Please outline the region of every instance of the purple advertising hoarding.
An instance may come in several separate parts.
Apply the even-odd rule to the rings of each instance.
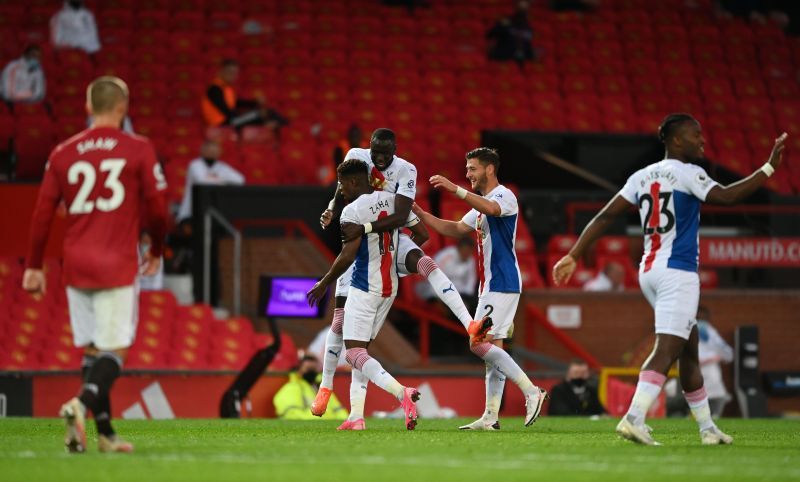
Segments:
[[[306,294],[316,283],[318,279],[310,278],[285,278],[275,277],[271,279],[271,284],[269,292],[269,297],[266,304],[265,311],[266,316],[283,317],[304,317],[315,318],[320,316],[321,312],[324,308],[324,302],[321,307],[313,306],[309,306]]]

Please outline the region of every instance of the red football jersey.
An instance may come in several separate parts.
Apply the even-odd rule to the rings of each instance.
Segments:
[[[64,240],[64,283],[69,286],[88,289],[103,289],[133,284],[138,271],[137,248],[141,226],[147,228],[153,240],[151,250],[154,256],[161,256],[167,221],[163,192],[166,188],[166,182],[156,158],[154,147],[147,138],[129,134],[115,128],[99,127],[88,129],[58,145],[50,155],[33,216],[27,266],[36,269],[41,268],[44,249],[52,217],[60,201],[65,203],[67,214],[67,227]]]

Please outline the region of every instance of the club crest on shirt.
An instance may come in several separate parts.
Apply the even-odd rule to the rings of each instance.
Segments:
[[[387,180],[383,173],[375,167],[372,167],[370,174],[370,183],[373,188],[379,190],[384,190],[387,183]]]
[[[702,187],[706,187],[707,186],[711,183],[711,179],[706,175],[701,172],[697,174],[696,178],[696,182],[702,186]]]

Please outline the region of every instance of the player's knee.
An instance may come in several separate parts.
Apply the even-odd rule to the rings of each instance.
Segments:
[[[420,256],[416,265],[417,272],[422,276],[427,277],[434,271],[439,268],[434,260],[428,256],[421,256],[421,251],[415,249],[415,252],[419,252]]]
[[[334,313],[333,322],[331,326],[331,332],[337,335],[342,335],[343,331],[344,309],[342,308],[335,308]]]
[[[364,364],[371,358],[368,353],[366,348],[360,347],[356,347],[347,349],[345,357],[347,362],[354,368],[358,370],[361,370]]]
[[[477,356],[482,358],[488,353],[492,346],[492,343],[486,342],[478,343],[470,346],[470,350]]]

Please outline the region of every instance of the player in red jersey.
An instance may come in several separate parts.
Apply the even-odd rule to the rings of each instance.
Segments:
[[[84,452],[86,448],[85,415],[87,408],[94,414],[98,431],[98,447],[101,452],[131,452],[134,446],[116,436],[110,422],[111,414],[109,392],[120,371],[135,334],[138,308],[138,291],[135,286],[137,274],[153,275],[159,268],[167,220],[163,193],[166,183],[151,142],[146,138],[125,133],[120,128],[128,108],[129,90],[120,78],[105,76],[92,81],[87,90],[87,107],[94,120],[91,127],[57,146],[50,154],[33,216],[23,288],[31,293],[44,293],[46,289],[42,265],[43,253],[53,215],[59,203],[64,202],[67,212],[67,225],[63,249],[63,273],[75,345],[84,349],[82,368],[83,385],[79,395],[64,404],[60,412],[66,423],[66,445],[69,452]],[[140,269],[137,253],[138,234],[143,226],[151,233],[153,241]]]

